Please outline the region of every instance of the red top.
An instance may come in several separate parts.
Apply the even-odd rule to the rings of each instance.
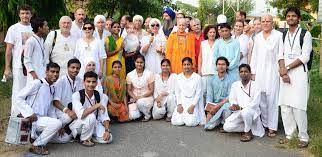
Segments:
[[[196,65],[198,65],[198,58],[200,51],[201,40],[202,42],[204,39],[203,33],[201,31],[199,38],[196,36],[195,37],[195,57]]]

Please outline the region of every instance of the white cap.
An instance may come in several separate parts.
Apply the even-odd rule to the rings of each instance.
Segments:
[[[221,14],[219,16],[218,14],[217,20],[217,24],[227,23],[227,17],[225,15]]]

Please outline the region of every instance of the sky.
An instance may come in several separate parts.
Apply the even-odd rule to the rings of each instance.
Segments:
[[[193,6],[194,6],[198,7],[199,5],[199,0],[174,0],[173,1],[175,4],[175,1],[180,1],[184,3],[191,4]]]

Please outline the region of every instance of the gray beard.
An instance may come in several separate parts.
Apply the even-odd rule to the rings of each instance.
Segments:
[[[171,27],[172,29],[174,25],[172,20],[165,20],[163,26],[163,30],[164,32],[170,29]]]

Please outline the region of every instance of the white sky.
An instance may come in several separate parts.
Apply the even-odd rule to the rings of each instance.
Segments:
[[[189,4],[193,6],[199,7],[199,0],[173,0],[174,4],[176,1],[181,1],[181,2]]]

